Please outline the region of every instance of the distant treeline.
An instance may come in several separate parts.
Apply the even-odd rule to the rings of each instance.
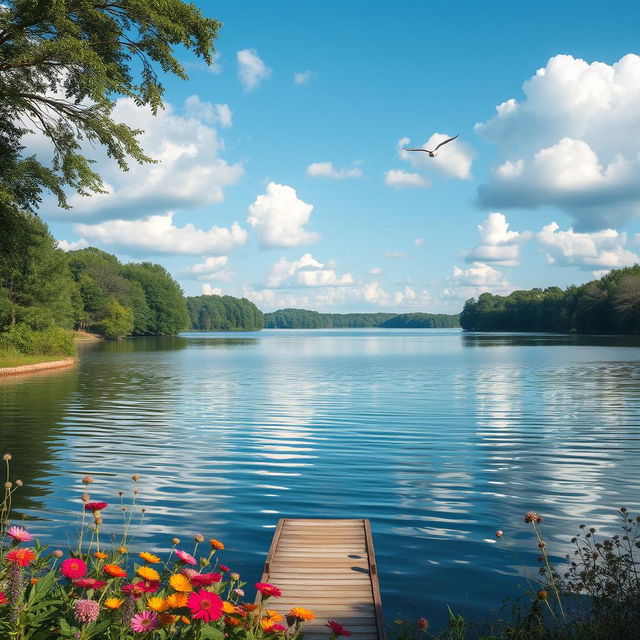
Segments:
[[[240,299],[230,296],[202,295],[186,298],[190,321],[190,325],[192,329],[208,331],[221,330],[259,330],[263,328],[263,313],[257,308],[255,304],[245,298]]]
[[[303,309],[287,308],[264,314],[264,328],[303,329],[326,328],[369,328],[373,327],[394,328],[447,328],[460,326],[457,315],[419,313],[398,314],[394,313],[346,313],[342,314],[324,313]]]
[[[481,294],[476,301],[472,298],[466,302],[460,316],[460,323],[463,329],[470,331],[527,331],[636,334],[640,333],[640,265],[613,270],[605,276],[580,286],[571,286],[564,290],[557,287],[516,291],[507,296],[499,296],[487,293]]]

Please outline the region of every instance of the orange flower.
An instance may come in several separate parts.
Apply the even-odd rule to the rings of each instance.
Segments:
[[[261,625],[264,631],[266,631],[271,628],[275,624],[280,622],[283,620],[283,616],[277,611],[273,610],[265,610],[264,612],[265,616],[261,620]]]
[[[214,549],[221,550],[225,548],[224,544],[222,542],[215,539],[210,539],[210,543],[213,550]]]
[[[124,554],[128,552],[128,549],[126,547],[122,546],[118,548],[118,552],[122,554]]]
[[[120,608],[124,602],[124,599],[114,598],[116,597],[112,597],[105,600],[104,603],[105,606],[110,609],[113,610]]]
[[[39,579],[40,578],[31,578],[30,582],[31,582],[32,585],[38,584],[37,583]]]
[[[182,592],[188,592],[192,591],[192,586],[189,581],[184,575],[180,574],[175,574],[170,577],[169,582],[170,586],[177,591]]]
[[[237,613],[236,607],[234,605],[227,601],[223,601],[222,607],[222,611],[227,614],[232,613]]]
[[[158,618],[159,621],[162,626],[168,626],[174,623],[178,620],[178,616],[166,613],[162,613]]]
[[[244,603],[243,605],[244,609],[250,612],[257,610],[259,608],[258,605],[257,605],[250,603]]]
[[[108,555],[102,552],[96,552],[92,555],[95,557],[103,560],[108,558]]]
[[[227,617],[226,616],[224,620],[225,624],[229,625],[230,626],[235,627],[241,624],[241,620],[237,618]]]
[[[117,565],[110,564],[106,564],[102,567],[104,571],[113,577],[126,577],[127,575],[126,571]]]
[[[161,612],[165,610],[167,606],[165,599],[161,597],[156,596],[149,598],[147,602],[147,606],[154,611]]]
[[[181,616],[180,620],[186,625],[190,625],[191,623],[190,619],[189,618],[185,616]]]
[[[143,567],[138,568],[136,572],[139,576],[145,580],[150,581],[159,581],[160,577],[159,573],[155,570],[151,568],[146,566],[141,566]]]
[[[181,593],[175,593],[166,597],[165,600],[166,608],[179,608],[187,606],[187,596]]]
[[[301,621],[310,621],[315,618],[315,614],[309,610],[305,608],[301,607],[295,607],[290,610],[289,615]]]
[[[146,562],[152,564],[156,564],[161,562],[160,558],[157,556],[153,554],[146,552],[141,552],[137,555]]]

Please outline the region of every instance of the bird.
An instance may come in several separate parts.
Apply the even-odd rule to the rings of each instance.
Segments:
[[[409,148],[403,150],[407,151],[421,151],[427,153],[431,158],[436,157],[438,149],[444,145],[456,139],[459,136],[457,135],[444,141],[440,143],[436,146],[434,150],[429,150],[422,148]]]

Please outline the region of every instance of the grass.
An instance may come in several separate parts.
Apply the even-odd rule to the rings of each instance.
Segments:
[[[0,353],[0,369],[49,362],[65,359],[69,356],[60,355],[56,356],[50,355],[33,355],[17,353]]]

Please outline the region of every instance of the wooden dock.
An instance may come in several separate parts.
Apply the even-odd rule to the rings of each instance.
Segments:
[[[351,633],[348,640],[385,640],[384,627],[376,563],[369,521],[365,519],[285,519],[279,520],[268,555],[261,581],[271,583],[282,590],[282,598],[269,598],[267,608],[274,609],[285,615],[294,606],[306,607],[315,613],[316,619],[304,624],[304,640],[326,640],[330,631],[326,626],[327,620],[336,620]],[[260,603],[260,592],[255,602]]]

